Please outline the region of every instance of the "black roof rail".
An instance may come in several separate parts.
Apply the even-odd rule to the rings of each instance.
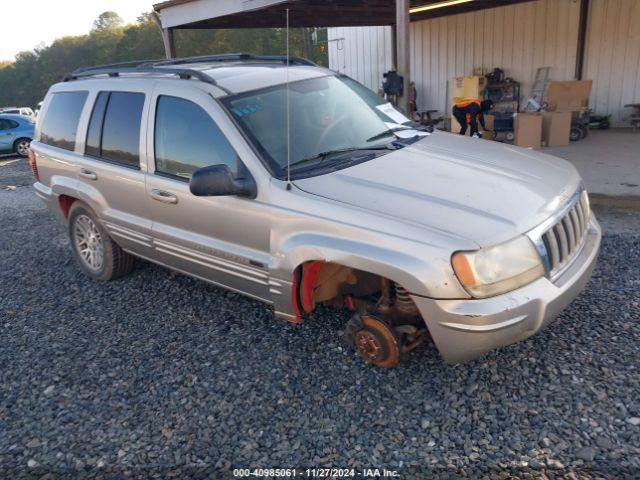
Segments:
[[[128,67],[134,67],[152,65],[162,61],[162,59],[154,59],[150,60],[141,60],[121,62],[109,64],[99,65],[87,67],[82,67],[75,70],[71,75],[78,73],[92,70],[96,70],[109,68]]]
[[[244,53],[235,53],[229,54],[207,55],[165,60],[154,63],[154,65],[176,65],[190,63],[225,62],[226,61],[273,61],[287,63],[287,56],[283,55],[256,55]],[[289,63],[292,64],[312,66],[318,66],[313,62],[305,58],[294,56],[289,56]]]
[[[198,70],[191,69],[171,68],[166,68],[142,65],[138,67],[108,67],[94,68],[77,70],[65,77],[63,81],[67,82],[99,75],[107,75],[110,77],[117,77],[121,74],[152,73],[157,74],[176,75],[182,79],[188,79],[195,78],[205,83],[213,85],[222,90],[227,94],[231,94],[232,92],[221,86],[212,78],[203,72]]]
[[[175,75],[182,79],[189,79],[194,78],[217,87],[229,95],[233,92],[221,86],[211,77],[202,71],[188,68],[172,68],[181,64],[235,61],[263,61],[282,62],[286,64],[288,59],[290,64],[313,66],[317,66],[314,62],[301,57],[277,55],[254,55],[243,53],[232,54],[210,55],[164,60],[142,60],[79,68],[64,77],[62,81],[67,82],[99,75],[107,75],[111,77],[117,77],[121,74],[152,73],[158,74]]]

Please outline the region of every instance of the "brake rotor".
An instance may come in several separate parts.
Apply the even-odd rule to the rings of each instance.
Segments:
[[[369,363],[384,368],[390,368],[396,366],[400,360],[400,351],[398,339],[391,328],[384,322],[374,317],[365,315],[359,316],[363,327],[355,333],[355,346],[360,356]]]

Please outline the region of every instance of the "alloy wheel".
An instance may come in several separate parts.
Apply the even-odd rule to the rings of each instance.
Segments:
[[[30,142],[26,140],[21,140],[16,146],[17,153],[21,156],[28,156],[29,152]]]
[[[104,260],[104,243],[98,227],[92,219],[86,215],[79,215],[75,220],[73,232],[75,245],[80,256],[87,267],[93,271],[98,271],[102,268]]]

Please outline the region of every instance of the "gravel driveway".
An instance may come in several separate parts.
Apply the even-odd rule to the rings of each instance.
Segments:
[[[430,344],[413,352],[408,361],[389,371],[369,367],[343,346],[340,334],[344,316],[322,311],[301,327],[275,320],[267,306],[141,261],[131,276],[102,286],[85,279],[74,264],[63,228],[33,194],[25,160],[6,165],[0,162],[0,477],[37,476],[52,473],[65,477],[230,477],[233,467],[341,467],[394,469],[404,478],[497,476],[501,470],[520,478],[542,476],[575,478],[640,476],[640,216],[633,214],[603,212],[600,216],[606,232],[599,264],[588,288],[548,329],[528,340],[459,366],[445,366]]]

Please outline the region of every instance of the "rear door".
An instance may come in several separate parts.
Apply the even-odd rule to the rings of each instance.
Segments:
[[[150,170],[147,185],[153,221],[153,234],[160,261],[174,268],[257,298],[268,299],[268,273],[270,230],[270,217],[268,205],[260,201],[233,196],[219,197],[196,197],[189,191],[189,180],[193,171],[205,166],[225,164],[238,175],[246,167],[226,135],[234,128],[211,97],[201,90],[180,89],[180,95],[176,97],[176,89],[159,82],[154,97],[150,114],[149,153]]]
[[[92,93],[90,100],[93,105],[86,132],[84,155],[79,158],[77,168],[79,196],[100,213],[102,223],[113,238],[122,248],[143,257],[152,259],[154,255],[151,233],[151,221],[145,188],[146,156],[146,123],[153,82],[139,82],[136,87],[129,86],[121,91],[104,89]]]

